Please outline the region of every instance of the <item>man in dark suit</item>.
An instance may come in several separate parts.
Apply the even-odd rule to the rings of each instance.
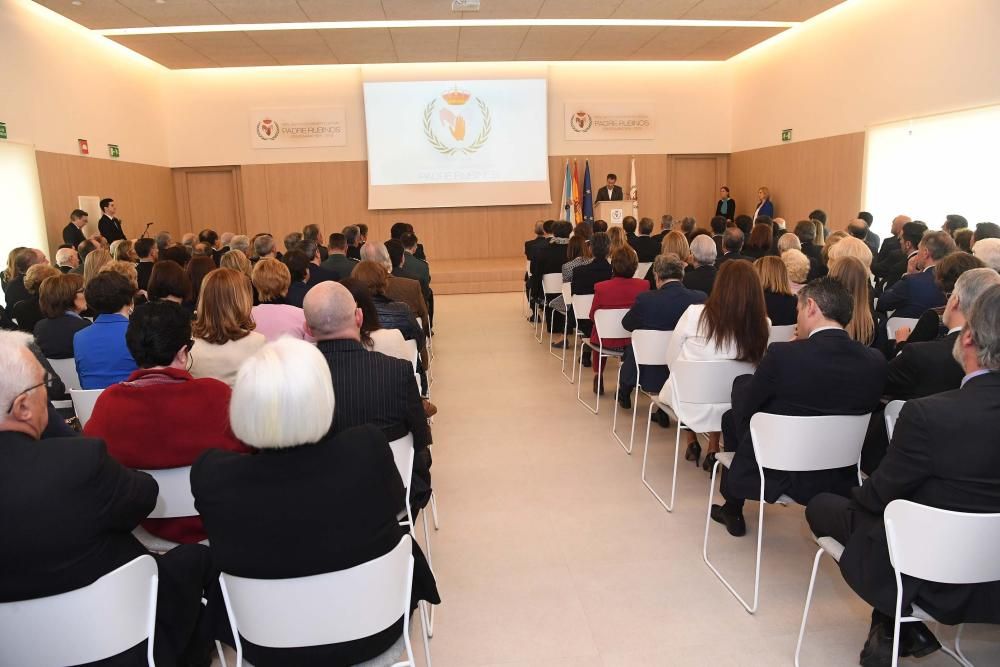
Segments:
[[[304,299],[311,286],[308,282],[312,265],[308,257],[298,249],[284,254],[281,260],[289,269],[291,281],[288,292],[284,303],[302,308]]]
[[[714,240],[706,235],[699,235],[694,238],[690,245],[693,261],[693,265],[684,272],[683,282],[684,286],[691,290],[697,290],[710,296],[717,272],[715,264],[717,257],[717,252]]]
[[[524,242],[525,257],[529,262],[534,258],[534,254],[539,250],[547,246],[551,235],[551,229],[553,221],[537,221],[534,228],[535,238]],[[547,223],[549,227],[549,231],[544,230]]]
[[[350,276],[353,269],[358,263],[358,260],[347,257],[347,246],[346,237],[340,233],[334,233],[329,236],[328,258],[320,265],[333,276],[333,279],[338,281]]]
[[[656,256],[652,269],[657,289],[639,294],[622,321],[623,328],[629,331],[640,329],[649,330],[672,331],[689,305],[703,303],[707,297],[706,293],[686,288],[681,281],[685,273],[685,262],[673,253]],[[631,408],[631,394],[638,380],[641,387],[648,392],[655,393],[661,389],[669,374],[667,365],[641,366],[637,379],[634,352],[632,346],[626,345],[617,397],[620,405],[626,410]]]
[[[631,246],[636,238],[637,224],[636,218],[632,216],[625,216],[622,221],[622,228],[625,233],[627,243]]]
[[[638,235],[633,238],[631,245],[636,252],[640,263],[653,262],[659,253],[660,245],[651,235],[653,230],[654,223],[651,218],[642,218],[638,224]]]
[[[297,244],[297,249],[310,258],[309,275],[306,286],[311,287],[321,282],[333,280],[337,280],[336,274],[321,266],[321,257],[318,247],[318,243],[314,240],[303,239]]]
[[[738,260],[742,260],[753,261],[753,259],[741,253],[744,242],[744,235],[742,231],[735,227],[730,227],[725,230],[722,243],[723,253],[716,261],[716,268],[720,268],[725,261]]]
[[[621,186],[616,185],[617,177],[614,173],[607,174],[607,186],[596,191],[595,202],[606,201],[618,201],[623,200],[623,191]]]
[[[108,244],[112,243],[117,240],[124,240],[127,238],[122,227],[121,221],[115,217],[116,209],[116,205],[113,199],[109,198],[100,200],[100,206],[102,213],[98,226],[100,235],[105,238]]]
[[[328,248],[322,245],[321,239],[322,235],[319,226],[315,224],[308,224],[303,229],[303,239],[315,241],[316,242],[321,262],[325,261],[329,256]]]
[[[912,221],[907,215],[898,215],[893,220],[891,225],[890,234],[882,243],[874,258],[873,263],[885,261],[884,260],[891,255],[902,250],[899,237],[903,229],[903,225]]]
[[[880,239],[878,235],[871,231],[871,226],[873,223],[873,217],[871,213],[866,211],[862,211],[858,213],[857,218],[863,221],[865,226],[865,232],[862,239],[872,252],[873,256],[878,253],[879,249]]]
[[[417,236],[411,230],[403,234],[400,239],[404,254],[398,269],[394,268],[393,273],[398,276],[417,280],[420,284],[428,309],[430,324],[433,325],[434,303],[434,294],[430,286],[431,276],[429,265],[426,261],[415,256],[420,246]]]
[[[673,215],[666,214],[661,216],[660,229],[659,233],[652,236],[658,248],[662,246],[663,238],[672,231],[673,223]]]
[[[839,281],[823,277],[803,287],[798,294],[798,341],[771,344],[754,375],[737,377],[732,389],[732,409],[723,415],[722,430],[727,450],[736,452],[730,469],[723,474],[721,488],[726,504],[712,506],[711,519],[724,524],[731,535],[742,536],[746,529],[742,510],[745,499],[757,499],[759,494],[759,473],[749,430],[751,417],[758,412],[795,416],[858,415],[872,412],[878,407],[886,372],[886,361],[880,352],[851,339],[843,328],[850,321],[853,311],[852,296]],[[765,469],[764,499],[772,503],[784,493],[803,505],[821,491],[848,492],[857,482],[855,465],[843,469],[792,473]]]
[[[841,573],[855,592],[873,607],[871,630],[860,659],[864,667],[890,665],[892,658],[893,626],[897,589],[888,549],[883,517],[886,506],[893,500],[904,499],[929,506],[958,512],[1000,513],[1000,457],[996,457],[996,432],[1000,417],[1000,284],[987,289],[975,302],[954,347],[955,358],[961,361],[964,375],[960,388],[907,402],[900,414],[887,455],[877,470],[847,498],[830,494],[819,494],[808,504],[806,516],[814,535],[832,537],[845,546],[840,562]],[[974,585],[937,584],[903,576],[902,615],[908,615],[914,603],[945,624],[1000,622],[1000,582]],[[904,623],[900,630],[900,655],[924,656],[940,647],[938,642],[922,623]]]
[[[712,238],[716,245],[717,255],[721,255],[723,253],[722,244],[723,237],[727,226],[727,219],[718,215],[711,218],[710,225],[712,233]]]
[[[548,324],[550,311],[547,304],[560,293],[544,294],[543,289],[543,275],[557,273],[561,275],[562,265],[568,261],[567,256],[569,239],[573,228],[572,224],[563,220],[553,222],[553,235],[547,246],[537,251],[530,265],[530,292],[532,299],[540,303],[544,302],[544,322]],[[563,327],[563,314],[556,310],[552,322],[553,330],[562,332]]]
[[[60,247],[57,251],[55,256],[57,268],[63,273],[69,273],[80,266],[81,262],[77,250],[69,247]]]
[[[86,238],[82,230],[88,223],[88,216],[87,212],[80,209],[75,209],[70,216],[70,220],[62,232],[64,242],[76,249]]]
[[[424,506],[429,498],[431,457],[427,447],[432,444],[432,437],[411,364],[407,361],[368,351],[360,342],[361,313],[349,291],[338,283],[325,281],[309,291],[303,307],[309,333],[317,340],[317,346],[329,363],[337,402],[332,432],[337,433],[354,426],[370,424],[382,430],[390,441],[404,437],[408,432],[413,435],[415,452],[414,473],[423,482],[418,485],[416,478],[411,493],[411,502],[415,508]]]
[[[580,265],[573,270],[571,285],[571,295],[593,295],[595,291],[594,287],[597,283],[609,280],[613,277],[613,271],[608,259],[610,248],[610,239],[606,233],[600,232],[594,234],[591,240],[591,247],[593,258],[590,263]],[[588,338],[591,333],[592,322],[588,319],[577,323],[581,334]],[[590,366],[591,358],[589,351],[585,346],[583,356],[584,366]]]
[[[224,252],[221,246],[219,234],[214,230],[206,228],[200,231],[197,238],[198,244],[205,244],[209,250],[209,254],[217,267],[220,265],[221,258]]]
[[[934,269],[935,264],[949,254],[956,251],[955,241],[944,231],[928,231],[923,236],[919,244],[917,254],[910,260],[913,265],[913,273],[909,273],[885,292],[878,300],[876,308],[879,312],[887,313],[892,310],[892,317],[919,318],[926,310],[945,305],[946,297],[935,280]]]
[[[157,482],[146,473],[126,469],[109,456],[102,440],[76,437],[39,439],[48,426],[47,375],[28,347],[30,335],[4,331],[0,336],[0,398],[10,409],[0,416],[0,503],[4,508],[0,521],[5,547],[0,552],[0,603],[50,596],[85,587],[111,571],[148,552],[131,532],[153,510],[158,494]],[[200,600],[210,564],[208,547],[196,545],[183,545],[157,558],[159,577],[155,655],[159,664],[189,664],[195,653],[204,660],[212,645],[195,647],[191,642],[201,609]],[[126,665],[146,660],[144,643],[101,664]]]
[[[347,257],[360,261],[360,248],[362,244],[360,228],[356,225],[349,225],[343,228],[342,232],[345,237],[347,246]]]
[[[147,237],[136,240],[134,249],[139,260],[136,267],[137,271],[138,284],[139,290],[146,290],[153,267],[158,258],[158,249],[155,240]]]
[[[810,259],[810,270],[807,277],[807,281],[826,275],[827,269],[822,257],[822,247],[815,244],[816,229],[811,220],[803,220],[796,224],[794,231],[795,235],[799,238],[801,245],[801,251]]]
[[[907,271],[909,261],[917,254],[920,242],[927,230],[926,224],[919,221],[907,222],[902,224],[898,237],[898,247],[895,251],[891,249],[882,257],[873,261],[871,270],[878,280],[881,287],[888,288],[897,283]]]

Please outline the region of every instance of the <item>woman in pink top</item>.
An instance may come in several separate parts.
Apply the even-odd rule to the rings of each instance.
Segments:
[[[291,281],[290,272],[286,265],[274,258],[265,258],[258,261],[252,272],[252,281],[261,303],[252,309],[252,316],[256,326],[256,331],[264,335],[270,343],[285,335],[301,340],[314,341],[306,332],[304,314],[301,308],[284,303]]]

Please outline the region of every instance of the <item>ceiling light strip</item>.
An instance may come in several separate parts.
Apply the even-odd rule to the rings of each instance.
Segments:
[[[347,21],[231,24],[139,27],[95,30],[98,35],[109,36],[235,32],[308,30],[384,29],[488,27],[706,27],[731,28],[788,28],[796,26],[800,22],[776,21],[751,21],[656,19],[605,19],[583,18],[551,19],[528,18],[524,19],[467,19],[421,20]]]

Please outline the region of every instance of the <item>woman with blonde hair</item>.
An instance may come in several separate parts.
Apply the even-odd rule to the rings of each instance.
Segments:
[[[825,226],[823,222],[817,219],[810,219],[810,221],[813,225],[815,232],[815,236],[812,244],[818,246],[824,246],[828,239]]]
[[[845,236],[833,245],[828,252],[828,263],[831,264],[838,259],[845,257],[853,257],[859,260],[866,268],[870,272],[871,265],[873,257],[871,250],[865,243],[857,238],[850,236]]]
[[[661,247],[660,254],[664,255],[672,253],[677,255],[685,263],[690,264],[692,260],[691,250],[689,241],[683,233],[675,230],[665,235],[661,243]]]
[[[780,258],[773,256],[765,256],[754,261],[754,267],[761,280],[767,314],[772,326],[787,326],[796,324],[797,318],[797,299],[792,293],[789,278],[785,264]]]
[[[256,331],[262,334],[270,343],[285,335],[302,340],[313,340],[305,331],[305,318],[302,308],[287,304],[285,300],[291,283],[291,275],[289,269],[279,260],[272,258],[262,258],[254,267],[252,273],[253,285],[257,291],[260,303],[252,308],[252,316],[256,326]],[[244,261],[249,262],[240,250],[227,252],[222,259],[225,264],[227,256],[234,253],[244,257]]]
[[[19,252],[20,252],[29,248],[23,247],[14,247],[9,253],[6,267],[0,275],[0,286],[6,292],[6,286],[18,275],[16,267],[16,258]]]
[[[608,257],[611,257],[618,248],[628,247],[627,236],[623,228],[616,225],[609,228],[607,232],[610,240],[610,248]]]
[[[821,254],[823,265],[828,267],[830,263],[830,253],[833,247],[842,240],[848,237],[847,233],[843,231],[837,231],[830,234],[822,248]]]
[[[96,275],[104,265],[112,261],[111,253],[103,249],[98,249],[90,252],[86,257],[84,262],[83,279],[84,286],[88,285],[91,279]]]
[[[138,256],[134,249],[134,243],[130,240],[122,239],[116,241],[111,244],[110,251],[113,259],[118,261],[129,262],[138,262]]]
[[[758,190],[758,203],[753,218],[753,222],[756,223],[757,219],[763,215],[773,219],[774,213],[773,205],[770,198],[769,189],[765,186],[761,186]]]
[[[124,260],[113,260],[103,265],[99,270],[99,272],[111,271],[119,274],[128,279],[133,288],[138,292],[138,274],[135,264]]]
[[[808,280],[808,277],[811,266],[810,260],[801,250],[792,248],[781,253],[781,260],[785,265],[790,285],[791,293],[796,294]]]
[[[853,301],[853,312],[852,317],[845,329],[851,338],[867,346],[873,346],[876,336],[873,313],[873,305],[868,267],[859,259],[853,256],[846,255],[835,259],[831,262],[829,276],[836,279],[851,293]],[[852,239],[863,245],[861,241]]]
[[[27,333],[32,333],[36,324],[45,317],[40,306],[40,288],[47,279],[63,275],[59,269],[49,264],[35,264],[27,269],[23,282],[29,296],[13,305],[11,311],[13,316],[17,321],[18,329]]]
[[[239,250],[230,250],[221,256],[219,267],[232,269],[242,273],[252,280],[252,273],[253,267],[246,254]]]
[[[254,331],[256,325],[252,316],[253,303],[249,283],[244,275],[232,269],[216,269],[205,276],[197,304],[197,315],[192,327],[192,333],[195,341],[191,351],[191,375],[197,378],[214,377],[232,386],[241,364],[267,342],[265,336]]]

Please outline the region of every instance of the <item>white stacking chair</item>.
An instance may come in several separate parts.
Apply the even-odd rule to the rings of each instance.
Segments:
[[[419,373],[419,349],[418,349],[416,340],[408,339],[410,340],[404,340],[404,346],[408,352],[408,357],[412,365],[416,383],[419,391],[422,393]]]
[[[68,392],[73,389],[81,389],[80,383],[75,364],[75,359],[71,358],[67,359],[47,359],[48,364],[59,377]],[[60,409],[72,408],[72,399],[61,401],[52,401],[53,407]]]
[[[536,339],[540,344],[544,339],[544,330],[545,308],[548,303],[547,295],[560,293],[562,288],[562,274],[561,273],[551,273],[542,275],[542,299],[541,303],[542,307],[540,316],[537,323]],[[552,316],[550,312],[550,331],[551,329],[551,320]]]
[[[889,340],[895,340],[897,330],[902,327],[907,327],[911,329],[915,326],[918,321],[918,318],[889,317],[887,323],[887,332]]]
[[[564,303],[566,306],[566,315],[564,318],[563,347],[561,357],[561,374],[573,383],[575,371],[575,364],[572,359],[570,364],[571,372],[571,376],[566,376],[565,372],[567,355],[567,350],[568,340],[567,342],[569,313],[572,304],[571,283],[563,282],[561,291]]]
[[[594,315],[594,329],[597,334],[599,342],[597,346],[588,341],[584,342],[584,348],[588,348],[598,351],[599,362],[606,358],[616,358],[621,359],[624,355],[624,351],[614,350],[604,350],[603,345],[603,339],[631,339],[631,333],[622,327],[622,320],[629,309],[600,309]],[[582,378],[582,358],[576,363],[579,363],[579,377],[577,397],[579,402],[594,414],[599,414],[600,393],[597,394],[595,407],[591,407],[581,396]]]
[[[787,325],[783,326],[774,326],[770,327],[768,343],[783,342],[789,342],[795,339],[796,325]]]
[[[666,355],[672,331],[649,330],[637,329],[632,332],[632,346],[637,378],[640,374],[639,366],[666,366]],[[653,400],[654,395],[644,391],[637,380],[635,401],[633,404],[631,426],[629,441],[627,446],[617,432],[617,418],[620,406],[615,400],[612,427],[612,435],[628,454],[632,454],[634,439],[634,433],[638,408],[639,396],[644,394]],[[622,385],[620,380],[623,364],[619,365],[617,386]]]
[[[583,335],[580,330],[580,323],[590,321],[590,311],[594,297],[593,293],[588,295],[571,295],[576,326],[574,337],[574,343],[570,382],[572,384],[574,381],[576,366],[578,362],[578,344],[583,340]]]
[[[902,616],[902,574],[930,582],[952,584],[976,584],[1000,580],[1000,561],[995,556],[996,545],[1000,542],[1000,513],[985,514],[965,513],[935,508],[900,499],[889,503],[884,512],[884,520],[890,559],[894,569],[897,591],[894,619],[893,667],[898,664],[899,634],[901,623],[921,621],[939,623],[927,612],[913,603],[910,616]],[[820,547],[815,556],[795,653],[795,665],[799,665],[800,653],[820,559],[824,552],[839,562],[845,547],[831,537],[815,538]],[[960,642],[964,624],[960,624],[956,634],[954,650],[942,645],[942,651],[964,666],[971,667],[972,663],[962,652]]]
[[[88,390],[76,389],[72,389],[70,392],[72,403],[81,428],[83,428],[91,416],[95,405],[103,389]]]
[[[708,559],[708,542],[712,502],[717,474],[720,465],[730,469],[735,453],[727,452],[718,454],[711,476],[703,545],[703,559],[710,569],[748,612],[752,614],[758,609],[760,570],[764,524],[764,469],[792,472],[818,471],[856,466],[859,485],[861,483],[860,458],[870,414],[857,415],[792,416],[758,413],[751,418],[750,428],[754,452],[757,460],[760,483],[758,532],[756,552],[753,601],[750,605]],[[783,505],[795,503],[794,499],[782,494],[776,502]]]
[[[404,535],[390,553],[349,569],[305,577],[282,579],[250,579],[224,573],[220,575],[220,584],[235,644],[237,667],[244,665],[241,637],[257,645],[278,649],[322,645],[357,640],[384,630],[403,618],[403,638],[406,660],[393,663],[393,667],[416,667],[409,632],[410,601],[414,564],[411,535]],[[426,631],[423,635],[426,665],[431,666],[429,645]],[[222,666],[227,666],[220,642],[216,642]]]
[[[884,411],[884,418],[887,430],[888,440],[891,441],[896,423],[897,422],[905,401],[895,400],[887,404]]]
[[[649,271],[653,263],[651,262],[641,262],[643,263],[638,263],[637,268],[633,276],[634,279],[644,279]]]
[[[159,489],[155,507],[147,517],[151,519],[160,519],[199,516],[190,484],[190,466],[152,470],[146,469],[141,471],[152,476],[157,482]],[[140,526],[132,532],[151,552],[165,553],[179,544],[154,536]]]
[[[93,662],[117,655],[147,639],[147,663],[154,666],[154,641],[158,577],[156,561],[150,555],[142,555],[101,577],[88,586],[64,593],[46,597],[0,604],[0,663],[20,667],[59,667]]]
[[[721,419],[717,421],[694,420],[686,411],[686,406],[696,404],[730,406],[732,385],[737,376],[754,373],[754,366],[747,362],[729,360],[723,361],[702,361],[676,360],[671,368],[667,382],[671,384],[676,405],[670,405],[654,396],[651,402],[647,422],[641,478],[644,485],[668,512],[672,512],[675,498],[677,468],[678,464],[681,430],[689,430],[695,433],[708,433],[721,431]],[[651,485],[646,477],[646,469],[653,407],[673,412],[676,423],[675,451],[669,504],[664,500]]]

